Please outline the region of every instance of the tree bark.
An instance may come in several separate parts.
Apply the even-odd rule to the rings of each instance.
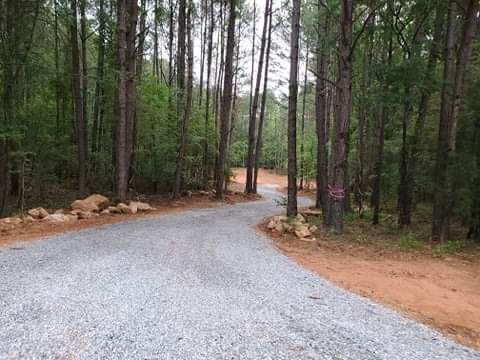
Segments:
[[[223,188],[225,176],[225,163],[229,129],[228,127],[231,109],[233,70],[233,59],[235,44],[235,30],[236,8],[236,4],[235,0],[230,0],[229,18],[228,23],[225,63],[225,70],[224,85],[222,97],[220,120],[220,134],[219,153],[216,174],[216,197],[219,199],[223,199],[224,195]]]
[[[71,0],[70,3],[71,18],[70,29],[71,51],[72,57],[72,77],[74,104],[74,113],[76,129],[77,150],[78,162],[78,189],[80,194],[82,195],[86,193],[86,166],[87,156],[86,125],[84,116],[85,114],[83,109],[84,103],[82,91],[82,77],[80,63],[80,56],[78,42],[77,9],[77,0]]]
[[[323,15],[321,1],[317,1],[318,13],[319,18],[317,34],[316,75],[315,100],[316,124],[317,146],[317,174],[316,179],[317,183],[316,202],[316,207],[321,209],[324,224],[328,224],[328,194],[327,190],[328,182],[328,162],[327,139],[327,89],[325,80],[327,72],[327,57],[326,52],[327,46],[325,37],[327,33],[328,25],[327,13]]]
[[[334,143],[332,151],[333,170],[332,179],[332,184],[329,190],[329,195],[331,199],[331,229],[336,234],[343,234],[343,218],[345,203],[345,189],[347,185],[346,171],[347,161],[347,141],[351,110],[352,61],[352,50],[353,0],[343,0],[341,4],[340,37],[339,44],[338,67],[338,84],[337,88],[334,131]]]
[[[206,188],[208,185],[209,176],[208,165],[208,155],[209,147],[208,141],[209,129],[210,107],[210,99],[211,91],[210,87],[212,64],[213,40],[214,27],[215,23],[214,16],[214,5],[213,0],[210,0],[209,13],[210,11],[210,22],[208,38],[207,63],[207,77],[206,92],[205,107],[204,130],[204,143],[203,166],[203,186]]]
[[[445,53],[445,61],[441,102],[441,106],[434,185],[434,196],[432,230],[432,242],[447,242],[449,234],[449,222],[454,200],[454,191],[452,180],[451,167],[454,159],[458,118],[461,102],[463,98],[463,90],[465,74],[471,53],[471,45],[474,32],[475,19],[478,6],[478,0],[470,0],[466,2],[463,28],[456,61],[455,63],[456,47],[456,30],[457,4],[455,0],[449,0]]]
[[[410,144],[410,149],[407,166],[407,173],[405,177],[400,179],[400,187],[403,191],[399,195],[399,217],[398,221],[400,226],[405,226],[410,225],[412,212],[413,200],[415,191],[416,173],[418,158],[423,148],[422,141],[429,101],[433,90],[431,79],[434,77],[436,65],[440,54],[440,44],[444,23],[445,12],[443,3],[439,3],[436,12],[436,16],[434,28],[434,32],[424,79],[422,89],[414,131]]]
[[[192,23],[192,17],[193,3],[190,1],[187,14],[187,37],[188,59],[187,82],[185,105],[181,123],[179,147],[176,165],[175,180],[173,196],[174,198],[178,198],[180,196],[184,170],[188,136],[188,129],[191,115],[192,105],[193,77],[193,46]]]
[[[293,7],[292,11],[290,47],[290,62],[289,85],[288,114],[288,188],[287,211],[287,216],[292,217],[297,215],[297,171],[296,144],[297,130],[296,132],[297,114],[298,76],[299,37],[300,29],[300,12],[301,0],[292,0]]]
[[[265,67],[263,85],[263,89],[261,107],[258,127],[256,143],[255,152],[254,171],[253,186],[253,192],[257,194],[257,182],[258,176],[261,157],[262,143],[263,130],[266,108],[266,103],[268,99],[268,75],[270,58],[270,54],[272,38],[272,17],[273,1],[269,1],[269,6],[268,34],[267,40],[265,60]]]
[[[307,90],[308,72],[308,63],[309,52],[308,45],[307,43],[305,66],[304,80],[303,89],[302,106],[301,125],[301,132],[300,139],[301,137],[300,152],[300,177],[299,190],[303,190],[304,186],[305,174],[305,153],[304,155],[305,148],[304,144],[305,140],[305,125],[306,103]]]
[[[98,49],[96,76],[95,97],[94,101],[92,135],[92,153],[96,153],[99,148],[99,133],[101,126],[102,120],[100,117],[101,113],[102,115],[104,87],[103,81],[104,75],[105,51],[105,41],[106,33],[105,35],[106,16],[104,6],[104,0],[100,0],[98,12],[99,26]]]
[[[256,121],[258,109],[258,104],[261,81],[262,78],[263,64],[265,52],[267,30],[268,24],[269,0],[265,0],[265,4],[264,19],[262,32],[261,43],[258,66],[257,71],[255,88],[251,108],[249,123],[248,153],[247,164],[246,193],[253,193],[256,187],[253,182],[254,178],[255,154],[255,143]]]

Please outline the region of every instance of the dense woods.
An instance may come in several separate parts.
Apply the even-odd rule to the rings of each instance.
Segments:
[[[478,0],[293,0],[289,2],[266,0],[0,0],[0,215],[22,212],[24,208],[65,194],[112,193],[121,201],[136,194],[167,194],[178,199],[186,190],[212,188],[221,200],[234,167],[247,167],[246,193],[257,193],[257,170],[262,167],[288,173],[287,215],[297,214],[297,189],[316,188],[316,206],[322,210],[324,224],[336,234],[342,234],[347,214],[368,218],[374,226],[394,216],[399,229],[411,227],[420,208],[430,211],[431,241],[444,243],[452,239],[449,225],[454,224],[465,230],[462,236],[480,242],[480,25]]]

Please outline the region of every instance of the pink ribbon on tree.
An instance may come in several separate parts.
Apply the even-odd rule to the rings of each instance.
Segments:
[[[338,187],[333,187],[330,185],[328,185],[328,193],[331,198],[336,201],[340,201],[344,199],[345,197],[345,189]]]

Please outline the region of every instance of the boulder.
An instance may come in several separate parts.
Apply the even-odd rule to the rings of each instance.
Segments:
[[[0,224],[5,225],[17,225],[23,222],[23,221],[21,218],[17,217],[8,217],[6,218],[0,219]]]
[[[274,228],[275,231],[281,234],[282,233],[284,232],[284,227],[282,223],[276,223],[275,227]]]
[[[311,225],[309,228],[310,232],[314,233],[315,232],[319,229],[318,228],[316,225]]]
[[[296,222],[303,223],[307,222],[306,221],[306,220],[303,215],[302,216],[299,212],[296,217]]]
[[[51,214],[42,220],[44,220],[50,222],[59,223],[63,223],[68,222],[77,217],[72,216],[74,215],[69,215],[56,213],[55,214]]]
[[[31,223],[36,221],[36,219],[29,215],[27,215],[23,217],[23,222],[26,223]]]
[[[307,225],[302,225],[304,226],[298,226],[295,228],[294,233],[296,237],[301,239],[306,238],[308,238],[312,236],[312,234],[309,229]]]
[[[289,219],[285,216],[275,216],[271,219],[274,221],[279,222],[287,222],[288,220]]]
[[[111,214],[120,214],[121,212],[122,211],[118,208],[113,206],[110,206],[105,209],[106,210]]]
[[[136,214],[138,211],[138,207],[137,202],[130,202],[129,205],[128,205],[131,210],[132,215],[133,214]]]
[[[132,208],[124,203],[120,203],[117,205],[117,209],[120,210],[121,213],[128,214],[133,214],[137,212],[135,211],[134,213]],[[137,210],[136,207],[135,210]]]
[[[97,212],[103,209],[108,206],[110,200],[106,197],[98,194],[93,194],[82,200],[75,200],[71,205],[72,210],[79,210],[87,212]]]
[[[267,226],[268,229],[271,230],[275,229],[276,225],[277,227],[277,222],[273,221],[275,220],[270,220],[270,221]]]
[[[46,218],[49,214],[44,208],[40,207],[32,209],[31,209],[27,211],[27,214],[34,218],[35,219],[41,219]]]
[[[154,209],[147,203],[138,201],[130,201],[129,205],[130,207],[135,206],[136,206],[138,211],[149,211]]]

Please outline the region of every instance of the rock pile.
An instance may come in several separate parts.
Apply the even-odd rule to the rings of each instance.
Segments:
[[[97,217],[101,215],[116,214],[135,214],[138,212],[151,211],[156,210],[147,203],[139,201],[130,201],[128,205],[124,203],[120,203],[116,206],[110,206],[111,202],[107,197],[97,194],[92,194],[86,198],[76,200],[70,205],[70,209],[61,209],[57,210],[53,213],[49,213],[46,209],[40,207],[28,210],[26,215],[22,217],[11,217],[0,219],[0,230],[11,230],[16,226],[23,223],[30,223],[39,221],[57,223],[66,223],[72,221]]]
[[[294,235],[300,240],[310,242],[316,241],[315,240],[313,233],[318,230],[317,226],[308,224],[304,216],[299,213],[296,218],[290,219],[285,216],[276,216],[270,219],[268,223],[267,227],[270,231],[274,231],[280,234],[289,233]]]

